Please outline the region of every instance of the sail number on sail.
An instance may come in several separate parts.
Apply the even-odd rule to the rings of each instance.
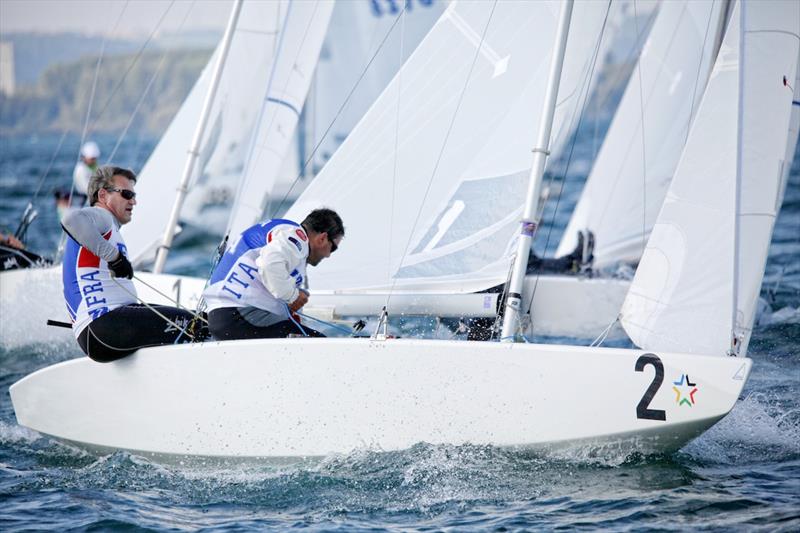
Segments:
[[[415,2],[414,0],[371,0],[372,13],[377,17],[385,15],[395,15],[399,14],[404,4],[407,11],[413,9]],[[433,0],[416,0],[416,4],[425,7],[429,7],[433,4]]]

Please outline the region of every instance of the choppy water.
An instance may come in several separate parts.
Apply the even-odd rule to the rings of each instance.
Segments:
[[[17,426],[7,389],[13,382],[41,367],[77,355],[79,351],[51,353],[43,347],[0,351],[0,529],[31,529],[219,529],[426,530],[647,529],[691,529],[797,531],[800,527],[800,313],[800,160],[796,157],[784,205],[774,235],[762,294],[776,312],[763,315],[749,349],[755,365],[742,397],[729,417],[677,453],[661,458],[614,458],[603,464],[576,457],[554,460],[490,447],[417,445],[401,452],[359,450],[313,462],[277,466],[250,465],[163,466],[123,452],[97,458]],[[15,229],[18,217],[54,152],[58,138],[0,138],[0,225]],[[29,236],[32,249],[51,250],[59,238],[58,224],[48,196],[54,186],[67,184],[79,142],[70,136],[43,189],[45,199]],[[213,239],[197,236],[180,244],[172,264],[173,271],[205,275]],[[116,162],[138,168],[153,146],[152,139],[133,139],[121,146]],[[564,214],[556,220],[557,231],[567,221]],[[114,139],[99,139],[102,145],[113,145]],[[577,192],[568,191],[567,208]]]

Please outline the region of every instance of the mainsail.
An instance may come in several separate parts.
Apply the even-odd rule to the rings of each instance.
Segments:
[[[622,310],[622,324],[633,341],[642,349],[693,353],[744,354],[748,343],[774,221],[780,206],[793,97],[790,81],[796,78],[800,45],[800,3],[777,1],[737,4],[684,152]]]
[[[600,268],[620,262],[634,262],[638,261],[664,199],[717,54],[717,46],[724,29],[727,2],[700,2],[686,0],[663,3],[622,99],[557,251],[556,256],[567,254],[576,247],[578,231],[588,229],[595,233],[594,266]]]
[[[541,112],[544,89],[559,8],[559,2],[453,2],[367,114],[286,216],[302,219],[307,212],[323,204],[339,211],[348,230],[341,252],[312,273],[314,288],[473,292],[505,280],[521,210],[538,118]],[[597,2],[579,2],[575,8],[576,15],[561,82],[562,94],[572,95],[557,108],[554,131],[566,133],[565,125],[581,99],[607,6]],[[551,147],[564,141],[557,137]]]

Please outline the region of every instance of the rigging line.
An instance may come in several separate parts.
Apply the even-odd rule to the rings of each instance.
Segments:
[[[610,332],[613,327],[620,319],[620,315],[617,315],[615,318],[600,334],[589,346],[592,347],[600,346],[607,338]]]
[[[642,110],[643,102],[643,88],[640,82],[640,113],[641,119],[637,126],[640,130],[644,145],[645,136],[644,113]],[[680,46],[681,42],[678,38],[680,28],[676,25],[672,30],[671,35],[668,41],[668,51],[676,46]],[[652,29],[651,18],[648,23],[639,28],[641,32],[641,37],[637,37],[636,41],[642,41],[646,44]],[[602,209],[598,211],[600,217],[598,223],[601,225],[606,218],[615,216],[615,213],[609,211],[613,204],[607,202]],[[666,64],[662,61],[661,65],[656,70],[657,74],[656,78],[660,78],[667,71]],[[648,97],[652,97],[659,87],[659,84],[652,84],[649,88]],[[683,2],[681,10],[681,20],[687,14],[688,10],[687,3]],[[625,93],[630,89],[633,82],[633,69],[631,69],[631,76],[625,89]],[[636,231],[632,237],[621,238],[617,236],[618,241],[629,240],[634,240],[637,236]],[[626,155],[629,155],[634,148],[634,144],[632,140],[627,148]],[[641,58],[638,58],[636,67],[641,66]],[[643,218],[646,220],[647,209],[643,211]],[[641,235],[643,239],[647,239],[646,232],[646,228],[644,234]],[[648,100],[648,107],[655,105]],[[658,13],[659,9],[654,9],[652,13]],[[702,64],[702,57],[699,62]],[[691,101],[694,103],[694,96]],[[647,192],[643,188],[643,193]]]
[[[696,101],[697,90],[704,57],[712,18],[713,18],[714,7],[717,0],[713,0],[710,8],[702,46],[696,74],[694,82],[694,87],[692,93],[692,97],[690,101],[690,107],[687,122],[686,134],[684,142],[684,146],[687,144],[691,126],[692,118],[694,114],[694,108]]]
[[[639,82],[639,94],[641,134],[642,156],[642,246],[641,248],[643,256],[647,240],[646,234],[647,222],[647,196],[646,192],[647,180],[647,171],[645,137],[645,123],[643,95],[643,85],[641,64],[640,60],[635,66]],[[639,35],[638,14],[636,0],[633,0],[634,12],[634,23],[636,28],[637,36]]]
[[[69,130],[65,129],[62,133],[61,137],[57,146],[45,171],[40,178],[36,189],[29,203],[35,201],[39,194],[46,178],[51,170],[58,155]]]
[[[111,162],[125,137],[136,116],[158,75],[163,68],[166,58],[166,54],[164,54],[161,59],[154,73],[151,77],[129,118],[118,139],[114,147],[106,160],[107,164]]]
[[[90,125],[87,135],[94,131],[95,127],[100,119],[108,108],[110,104],[119,90],[123,85],[128,75],[136,65],[147,47],[164,21],[167,15],[177,0],[172,0],[163,13],[156,25],[140,48],[136,55],[130,63],[126,70],[112,90],[104,105]]]
[[[283,303],[285,308],[288,316],[292,323],[296,326],[297,326],[300,331],[304,337],[308,337],[309,335],[308,334],[299,322],[292,316],[293,314],[286,303],[284,301]]]
[[[109,164],[113,159],[122,142],[126,136],[129,129],[132,124],[150,91],[155,81],[161,73],[166,62],[167,54],[167,49],[162,54],[158,65],[149,80],[133,111],[132,112],[126,125],[119,136],[115,145],[109,156],[105,159]],[[196,2],[193,1],[177,29],[178,33],[182,30]],[[87,122],[88,124],[88,115]]]
[[[644,31],[641,35],[637,34],[636,38],[627,51],[625,57],[623,64],[630,64],[633,60],[635,55],[639,55],[650,32]],[[612,81],[611,86],[617,86],[626,77],[630,75],[630,71],[626,71],[626,69],[618,69]],[[659,7],[652,10],[642,29],[652,28],[655,19],[659,12]],[[613,91],[608,91],[598,103],[597,108],[604,108],[613,97]]]
[[[589,99],[589,90],[596,68],[603,37],[605,33],[611,6],[611,0],[609,0],[606,12],[598,39],[592,57],[591,66],[584,82],[586,93],[580,110],[576,109],[576,113],[571,120],[573,121],[577,119],[577,123],[574,129],[574,133],[570,142],[570,147],[563,175],[562,184],[556,197],[556,202],[553,210],[553,214],[550,221],[545,242],[545,251],[549,246],[550,240],[554,229],[555,221],[560,206],[564,188],[568,175],[569,170],[577,141],[578,135]],[[534,299],[538,286],[541,275],[540,269],[534,276],[534,285],[530,300],[526,314],[530,315]],[[555,178],[554,173],[550,174],[548,186],[552,185]],[[530,328],[533,330],[533,321]],[[587,235],[584,239],[589,239]]]
[[[43,186],[44,182],[53,166],[56,159],[60,153],[64,141],[69,131],[68,129],[65,129],[62,135],[50,161],[45,171],[40,178],[35,191],[30,201],[31,204],[37,199]],[[94,91],[97,81],[97,74],[99,71],[99,67],[100,57],[99,59],[92,91],[92,100],[94,96]],[[124,8],[123,8],[114,27],[116,29],[121,18]],[[102,59],[103,50],[105,49],[106,37],[104,37],[101,53],[101,57]],[[85,127],[81,140],[81,146],[85,137]],[[88,110],[86,121],[88,125]]]
[[[90,116],[91,116],[91,110],[95,96],[97,84],[99,77],[100,68],[105,51],[107,36],[104,36],[100,54],[97,59],[92,87],[87,107],[85,120],[81,135],[79,147],[78,161],[80,161],[82,148],[86,138]],[[74,174],[71,183],[69,196],[67,202],[67,207],[72,207],[74,195],[75,197],[76,184]],[[127,7],[127,2],[124,6]],[[125,8],[121,11],[124,12]]]
[[[117,92],[124,82],[127,76],[138,61],[147,45],[153,37],[160,26],[176,0],[172,1],[162,15],[157,24],[128,67],[128,68],[112,91],[105,104],[89,128],[84,128],[83,135],[88,136],[89,132],[93,130],[98,121],[110,104]],[[66,241],[66,235],[62,235],[57,248],[56,259],[58,260],[63,252]],[[70,191],[69,205],[71,206],[73,195],[75,191],[75,183],[73,179]],[[123,8],[114,28],[115,30],[124,12]],[[89,118],[88,116],[89,110],[87,110],[87,123]]]
[[[307,168],[313,160],[314,156],[321,146],[339,117],[347,106],[350,100],[374,61],[382,49],[401,17],[406,12],[406,5],[402,9],[378,46],[375,52],[370,59],[340,106],[337,112],[306,160],[295,179],[279,203],[275,204],[275,210],[284,203],[292,192],[299,181],[304,175]],[[273,211],[270,218],[274,218],[277,213]]]
[[[194,312],[186,306],[182,305],[179,301],[164,293],[159,290],[154,286],[149,284],[139,277],[134,274],[132,279],[134,279],[146,287],[150,289],[174,305],[179,308],[187,311],[191,313],[195,319],[199,320],[208,325],[208,321],[199,314]]]
[[[402,90],[402,68],[400,68],[397,74],[398,85],[397,92],[396,118],[395,127],[395,134],[393,156],[392,183],[392,199],[390,203],[390,218],[388,242],[388,248],[389,253],[387,257],[388,263],[387,268],[387,272],[391,272],[391,254],[393,239],[393,225],[391,222],[394,218],[396,203],[395,203],[397,179],[399,140],[400,110]],[[400,29],[400,65],[404,56],[404,44],[405,16]],[[390,296],[387,293],[387,297],[384,306],[388,308]]]
[[[119,287],[129,295],[136,299],[141,304],[171,325],[175,327],[180,333],[185,334],[193,340],[196,337],[186,331],[186,328],[183,328],[153,307],[152,305],[144,301],[136,294],[130,291],[113,276],[111,278],[114,282]]]
[[[108,34],[104,34],[100,55],[97,60],[93,82],[89,100],[87,104],[87,109],[81,136],[81,146],[82,146],[87,136],[92,107],[94,102],[101,64],[104,57],[108,36]],[[119,14],[111,32],[111,35],[115,35],[120,22],[129,4],[129,0],[127,0]]]
[[[100,56],[99,54],[96,63],[93,81],[87,106],[84,124],[82,129],[80,145],[82,146],[85,141],[88,129],[92,106],[94,101],[99,75],[100,69],[105,52],[107,37],[105,34],[101,46]],[[124,12],[127,2],[121,11]]]
[[[626,52],[624,60],[621,64],[630,64],[636,54],[640,53],[645,39],[649,32],[645,31],[641,36],[637,35]],[[622,83],[623,79],[630,75],[630,72],[622,68],[616,70],[608,85],[611,87],[617,87]],[[610,101],[614,96],[614,91],[606,91],[595,107],[598,109],[604,109],[608,106]],[[650,14],[642,28],[652,28],[655,19],[660,9],[651,9]],[[593,139],[594,146],[592,154],[595,159],[598,151],[596,144],[597,138],[597,131],[599,127],[599,119],[595,118],[595,136]]]
[[[337,330],[344,333],[348,335],[352,335],[353,331],[332,322],[329,322],[307,314],[302,313],[298,311],[294,313],[298,315],[298,316],[312,320]]]
[[[475,66],[479,56],[495,10],[497,5],[497,0],[492,3],[492,8],[478,43],[463,86],[458,98],[453,114],[431,174],[424,194],[419,205],[420,205],[408,235],[408,239],[400,263],[400,268],[402,268],[402,260],[407,256],[415,230],[419,221],[426,201],[436,175],[456,119],[458,117],[460,108]],[[387,307],[397,283],[397,277],[395,276],[387,296]]]

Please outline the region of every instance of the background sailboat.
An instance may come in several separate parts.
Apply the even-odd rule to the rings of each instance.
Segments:
[[[786,82],[796,78],[798,65],[800,5],[775,2],[752,4],[745,2],[735,8],[731,27],[743,26],[741,35],[728,31],[688,141],[622,310],[622,324],[635,343],[647,349],[702,353],[726,351],[732,355],[746,354],[773,226],[784,193],[788,146],[796,144],[796,124],[792,124],[794,89]]]
[[[531,310],[532,319],[528,334],[581,336],[595,338],[615,322],[629,285],[624,277],[615,277],[619,265],[637,263],[669,186],[716,57],[729,14],[729,2],[674,1],[663,3],[621,100],[556,252],[557,257],[568,254],[577,246],[578,231],[591,231],[595,238],[593,270],[591,278],[537,273],[528,277],[524,288],[525,308]],[[615,326],[607,333],[616,338],[625,337],[621,327]]]

